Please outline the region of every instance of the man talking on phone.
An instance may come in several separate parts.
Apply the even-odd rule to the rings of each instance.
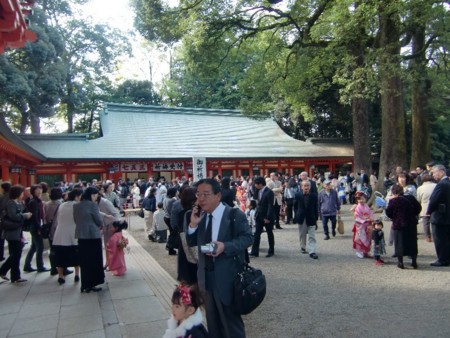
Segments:
[[[243,321],[239,313],[235,312],[232,305],[233,293],[233,282],[238,272],[239,266],[235,260],[236,255],[243,263],[245,250],[253,243],[253,235],[245,215],[241,210],[232,208],[221,203],[221,189],[219,183],[213,179],[206,178],[199,181],[197,191],[197,205],[192,212],[187,239],[190,246],[198,246],[199,254],[198,269],[197,273],[199,286],[206,292],[206,313],[209,337],[220,338],[245,338],[245,329]],[[202,210],[201,214],[198,213],[198,206]]]

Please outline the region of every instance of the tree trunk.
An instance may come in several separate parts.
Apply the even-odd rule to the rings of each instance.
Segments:
[[[68,78],[67,85],[67,113],[68,133],[73,133],[74,130],[73,125],[73,119],[75,111],[75,108],[73,102],[73,89],[70,78],[69,80]]]
[[[411,60],[410,65],[412,80],[412,139],[411,162],[411,168],[414,169],[419,165],[423,165],[430,160],[431,147],[430,144],[430,133],[428,115],[428,110],[429,80],[427,76],[425,48],[425,28],[424,24],[419,24],[422,20],[417,20],[412,38],[412,54],[416,56]],[[422,16],[418,8],[416,15],[418,19]]]
[[[381,3],[379,13],[380,26],[379,45],[380,56],[379,57],[379,65],[381,85],[381,102],[382,116],[381,131],[382,133],[379,177],[384,177],[387,171],[394,172],[396,166],[406,167],[405,117],[403,103],[402,86],[400,60],[400,19],[398,14],[393,8],[393,0],[387,0]]]
[[[371,168],[371,157],[369,141],[369,133],[368,131],[369,127],[367,109],[367,104],[364,98],[353,98],[351,103],[352,111],[353,133],[354,157],[354,169],[357,173],[362,169],[369,173]]]
[[[28,123],[29,117],[29,113],[26,111],[22,111],[21,114],[20,132],[20,133],[25,135],[27,127],[29,122]]]
[[[39,117],[32,113],[30,115],[30,122],[31,132],[34,134],[40,134],[40,121]]]

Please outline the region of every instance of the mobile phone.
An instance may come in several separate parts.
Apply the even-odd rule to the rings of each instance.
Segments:
[[[199,217],[200,217],[202,210],[200,205],[197,205],[197,214],[195,214]]]

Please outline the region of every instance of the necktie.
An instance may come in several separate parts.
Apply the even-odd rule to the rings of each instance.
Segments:
[[[208,216],[208,222],[207,227],[205,233],[204,244],[206,244],[211,243],[212,239],[212,221],[213,217],[211,213]],[[205,270],[208,271],[213,271],[214,267],[213,257],[208,255],[205,255]]]

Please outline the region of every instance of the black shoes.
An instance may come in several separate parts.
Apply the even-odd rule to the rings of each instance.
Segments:
[[[32,267],[26,267],[28,268],[24,268],[23,271],[25,272],[29,272],[29,273],[37,271],[37,269],[35,269]]]
[[[276,229],[284,229],[279,225],[278,226],[277,224]]]
[[[306,249],[302,248],[301,247],[301,252],[302,254],[306,254],[307,253]]]
[[[401,269],[404,269],[404,264],[399,262],[398,261],[397,267]]]
[[[332,231],[332,236],[335,237],[336,235],[336,231],[334,228]]]
[[[61,285],[65,283],[65,279],[63,278],[58,278],[58,283]]]
[[[169,249],[169,250],[168,254],[171,255],[177,255],[177,252],[173,249]]]
[[[249,256],[252,257],[259,257],[259,254],[250,253]]]
[[[328,234],[326,234],[324,238],[324,240],[329,240],[330,238]]]
[[[27,280],[22,278],[20,278],[18,279],[10,282],[13,283],[17,284],[27,282]]]
[[[268,257],[266,258],[274,256],[274,253],[269,253],[264,257]]]
[[[100,287],[93,287],[89,288],[81,288],[81,293],[90,293],[91,291],[94,292],[98,292],[102,290],[102,288]]]
[[[75,275],[74,280],[74,282],[79,282],[80,281],[80,277],[77,275]]]
[[[449,264],[447,263],[442,263],[438,260],[430,264],[431,266],[440,267],[449,266]]]
[[[318,257],[316,253],[312,253],[308,256],[310,256],[310,258],[314,259],[318,259]]]
[[[44,272],[47,272],[51,270],[45,267],[43,267],[37,270],[38,273]]]

